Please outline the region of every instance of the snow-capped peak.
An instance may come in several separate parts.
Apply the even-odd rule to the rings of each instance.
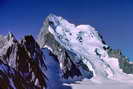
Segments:
[[[44,23],[45,23],[38,37],[38,41],[41,47],[47,47],[44,45],[50,46],[53,51],[58,57],[61,60],[62,55],[64,54],[61,53],[63,49],[63,51],[67,51],[69,57],[76,65],[80,65],[81,67],[81,68],[79,68],[83,76],[85,76],[89,77],[90,73],[94,73],[90,75],[92,76],[93,74],[93,81],[99,81],[101,80],[110,78],[111,79],[120,80],[119,75],[125,78],[126,75],[123,73],[119,67],[119,63],[117,58],[113,58],[109,57],[106,49],[108,48],[108,45],[105,44],[101,36],[95,29],[95,28],[89,25],[81,25],[75,26],[77,25],[72,24],[66,20],[59,16],[53,15],[54,14],[50,15],[49,15]],[[87,71],[88,72],[83,71],[82,72],[82,68]],[[59,47],[60,50],[59,50],[55,47]],[[83,65],[84,65],[86,66],[85,69]],[[75,56],[72,55],[74,54]],[[55,43],[52,43],[53,42]],[[61,46],[58,46],[59,45]],[[87,70],[86,68],[87,67]]]
[[[8,41],[13,40],[11,41],[15,40],[16,40],[16,39],[13,33],[11,32],[9,32],[6,37],[5,35],[5,37]]]
[[[102,40],[99,35],[98,33],[92,26],[88,25],[81,25],[75,26],[75,25],[70,23],[66,20],[61,17],[56,16],[54,15],[50,15],[49,17],[48,15],[49,30],[49,31],[57,36],[58,36],[59,40],[60,38],[61,43],[62,43],[66,44],[70,42],[74,43],[78,43],[80,44],[81,42],[83,43],[87,43],[93,41],[98,42],[102,44]],[[85,41],[86,42],[83,42],[81,41]]]
[[[90,37],[94,38],[98,40],[102,40],[99,35],[97,31],[96,32],[95,28],[89,25],[78,25],[76,28],[81,32],[87,32],[90,36]]]

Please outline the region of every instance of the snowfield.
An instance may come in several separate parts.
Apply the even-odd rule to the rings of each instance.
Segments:
[[[133,89],[133,84],[131,83],[125,83],[114,81],[109,80],[103,83],[94,83],[90,82],[90,80],[85,79],[82,81],[76,82],[72,84],[66,84],[64,85],[71,86],[71,88],[69,89]]]

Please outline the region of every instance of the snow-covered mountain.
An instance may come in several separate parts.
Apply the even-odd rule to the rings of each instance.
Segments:
[[[59,16],[56,16],[52,14],[45,19],[44,26],[42,27],[37,40],[41,48],[43,48],[47,47],[53,54],[57,56],[60,65],[61,73],[61,77],[64,79],[78,79],[86,78],[90,79],[90,81],[98,83],[100,83],[104,82],[108,80],[125,81],[132,82],[133,77],[123,72],[122,68],[120,66],[119,62],[119,58],[117,57],[110,56],[109,53],[110,47],[106,44],[105,43],[102,37],[95,29],[95,28],[89,25],[79,25],[77,26],[68,22],[68,21],[63,18]]]
[[[113,50],[110,46],[106,44],[101,34],[98,33],[95,28],[89,25],[76,25],[72,24],[63,18],[52,14],[50,14],[46,19],[36,40],[34,39],[32,35],[26,35],[23,39],[18,41],[12,33],[10,33],[6,36],[0,36],[0,89],[119,89],[132,89],[133,87],[132,82],[133,84],[133,64],[129,62],[127,57],[123,55],[120,50]]]

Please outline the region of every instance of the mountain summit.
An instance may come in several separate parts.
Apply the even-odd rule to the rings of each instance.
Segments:
[[[45,48],[46,47],[50,49],[54,55],[56,55],[58,59],[62,73],[61,72],[62,78],[68,79],[69,78],[75,79],[74,78],[76,77],[88,78],[92,81],[94,82],[98,82],[100,83],[105,81],[103,80],[109,80],[107,79],[120,81],[123,80],[130,80],[131,78],[131,76],[129,76],[125,73],[123,71],[120,67],[119,58],[115,57],[109,55],[109,51],[111,48],[106,44],[105,43],[101,35],[97,32],[95,28],[89,25],[81,25],[75,26],[77,25],[72,24],[63,18],[59,16],[53,15],[55,14],[50,14],[46,19],[42,28],[38,36],[38,38],[37,40],[41,48]]]

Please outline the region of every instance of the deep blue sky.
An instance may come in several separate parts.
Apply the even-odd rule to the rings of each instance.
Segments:
[[[76,24],[89,24],[93,26],[102,34],[104,38],[107,43],[108,44],[114,48],[118,48],[123,50],[124,53],[128,56],[133,59],[133,0],[0,0],[0,34],[5,34],[10,31],[14,33],[17,37],[17,38],[21,38],[23,35],[28,34],[32,34],[35,36],[37,35],[42,25],[43,21],[49,13],[54,13],[54,14],[62,16],[69,21]]]

